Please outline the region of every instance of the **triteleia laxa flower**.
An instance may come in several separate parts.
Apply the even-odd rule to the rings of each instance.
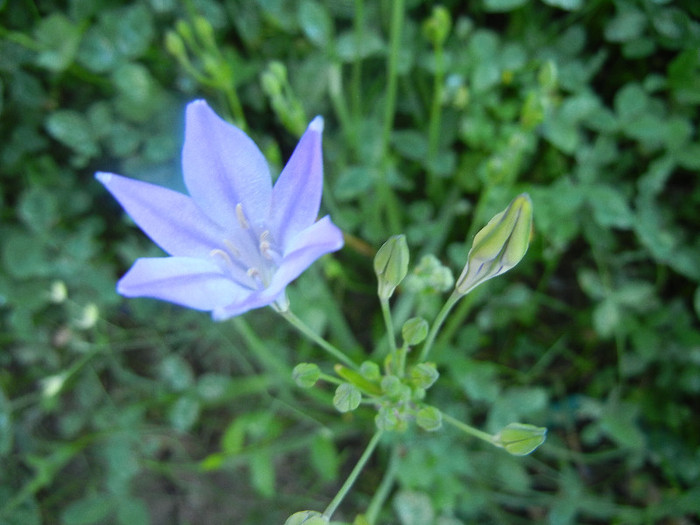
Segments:
[[[283,311],[289,307],[284,288],[318,258],[343,246],[342,232],[326,216],[317,221],[321,198],[323,173],[321,148],[323,121],[319,116],[311,122],[273,187],[267,163],[259,149],[243,131],[219,118],[203,100],[197,100],[187,105],[182,160],[184,180],[188,195],[159,186],[100,171],[95,176],[113,195],[141,229],[170,256],[138,259],[117,285],[117,292],[128,297],[152,297],[202,311],[210,311],[215,320],[223,320],[255,308],[270,305]]]

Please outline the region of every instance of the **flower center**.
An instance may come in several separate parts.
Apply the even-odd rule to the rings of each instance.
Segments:
[[[227,272],[234,281],[241,285],[254,290],[262,290],[268,286],[281,261],[281,254],[278,250],[274,239],[270,231],[266,229],[264,224],[252,225],[246,216],[242,204],[238,203],[235,209],[238,225],[232,239],[223,239],[222,247],[211,250],[210,254],[217,262],[221,268]]]

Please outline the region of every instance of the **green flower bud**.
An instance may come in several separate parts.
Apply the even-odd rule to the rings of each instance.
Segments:
[[[504,428],[497,434],[492,439],[493,444],[504,449],[510,454],[518,456],[522,456],[530,454],[544,442],[546,438],[547,429],[528,424],[516,423],[511,423]]]
[[[538,75],[538,83],[544,90],[553,91],[558,88],[558,72],[556,64],[551,60],[547,60],[540,68]]]
[[[402,328],[402,336],[405,343],[411,346],[414,346],[421,343],[426,337],[428,333],[429,326],[427,321],[420,317],[414,317],[405,322]]]
[[[381,372],[378,364],[372,361],[364,361],[360,366],[359,370],[361,375],[366,379],[373,382],[379,381],[381,376]]]
[[[409,375],[413,384],[418,388],[427,389],[431,387],[439,377],[439,373],[433,363],[420,363],[410,368]]]
[[[456,284],[456,291],[463,295],[468,293],[474,288],[485,281],[503,273],[514,267],[523,257],[528,249],[532,226],[532,204],[528,195],[524,193],[514,198],[506,209],[492,218],[487,225],[475,235],[472,247],[469,252],[466,265]]]
[[[436,408],[431,406],[427,406],[419,410],[416,415],[416,424],[425,430],[430,432],[435,431],[440,429],[442,425],[442,416],[440,411]]]
[[[405,420],[401,416],[399,412],[392,406],[381,406],[375,418],[375,424],[380,430],[393,431],[400,431],[402,432],[406,430],[408,426]]]
[[[387,375],[382,377],[381,384],[382,391],[387,395],[391,397],[397,396],[399,394],[402,383],[399,377],[392,375]]]
[[[176,32],[172,31],[167,31],[165,38],[165,47],[167,51],[177,59],[181,61],[187,60],[186,48],[183,40]]]
[[[300,363],[294,367],[292,374],[293,379],[299,387],[308,389],[313,387],[320,377],[321,371],[317,365],[312,363]]]
[[[343,413],[349,412],[357,409],[360,404],[362,397],[360,390],[350,383],[343,383],[337,387],[334,397],[333,402],[334,405],[337,410]]]
[[[284,525],[325,525],[329,523],[329,519],[324,517],[321,513],[314,511],[307,510],[295,513],[286,520]]]
[[[207,47],[211,50],[216,50],[217,48],[213,27],[207,19],[201,16],[197,16],[194,20],[194,29],[197,34],[206,47]]]
[[[431,16],[425,23],[423,27],[424,33],[428,40],[435,46],[440,46],[443,44],[450,32],[452,23],[450,13],[444,6],[434,6]]]
[[[397,287],[406,276],[408,271],[409,253],[405,235],[396,235],[388,239],[377,252],[374,259],[374,267],[378,280],[378,293],[380,298],[387,299],[391,297]]]

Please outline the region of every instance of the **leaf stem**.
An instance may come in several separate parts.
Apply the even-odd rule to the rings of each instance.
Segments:
[[[347,494],[356,480],[370,457],[374,451],[382,435],[382,430],[377,430],[371,439],[362,455],[346,480],[336,495],[326,508],[323,514],[323,517],[329,520],[335,511]]]
[[[457,302],[463,295],[454,290],[441,309],[438,313],[425,342],[418,360],[418,362],[424,362],[433,346],[436,336],[440,329],[448,314]]]
[[[293,313],[289,309],[279,312],[284,318],[304,335],[318,345],[335,358],[353,369],[358,370],[359,366],[342,351],[324,339],[317,334],[307,325]]]
[[[390,352],[396,364],[397,353],[397,349],[394,330],[391,311],[388,299],[384,298],[380,298],[381,308],[386,329]]]
[[[372,498],[365,514],[365,517],[369,525],[375,525],[378,515],[388,496],[395,481],[398,470],[399,456],[398,445],[394,445],[391,450],[391,454],[388,465],[380,484]]]
[[[452,425],[466,433],[472,436],[487,442],[492,445],[494,444],[492,435],[485,432],[477,429],[443,412],[442,415],[443,421],[444,421]]]

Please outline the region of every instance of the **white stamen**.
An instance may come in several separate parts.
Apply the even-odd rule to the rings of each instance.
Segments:
[[[269,230],[264,230],[260,236],[259,249],[261,254],[268,260],[272,260],[273,256],[271,252],[271,244],[270,240],[271,236]]]
[[[229,266],[233,266],[233,262],[229,254],[225,251],[217,248],[210,251],[210,256],[215,257],[219,257],[224,260],[225,263]]]
[[[241,203],[238,203],[235,209],[238,220],[241,225],[243,229],[249,229],[249,224],[244,213],[243,208]]]
[[[223,242],[230,254],[237,258],[241,258],[241,253],[231,241],[225,238]]]

